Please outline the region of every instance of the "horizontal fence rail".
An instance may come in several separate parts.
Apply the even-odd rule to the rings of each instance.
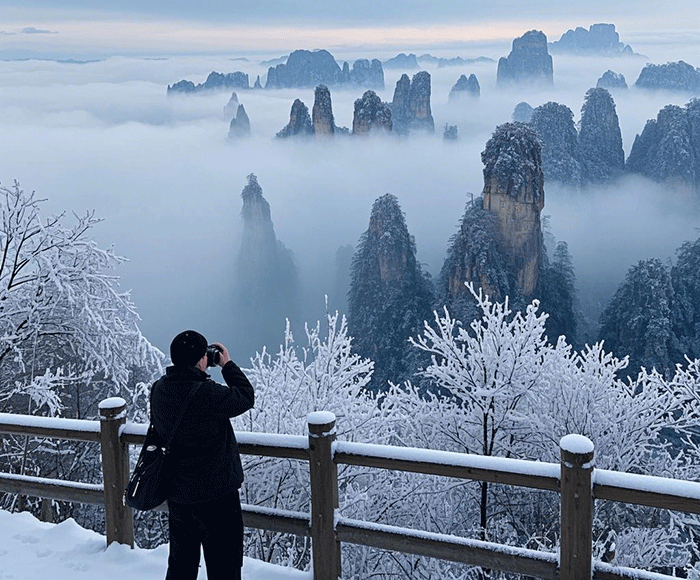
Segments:
[[[700,514],[700,483],[595,469],[584,454],[578,469],[568,459],[560,464],[491,457],[423,449],[384,446],[335,440],[335,418],[330,412],[309,415],[309,436],[238,432],[236,436],[241,454],[310,462],[311,513],[294,512],[260,506],[242,505],[244,524],[251,527],[312,538],[314,562],[314,580],[337,580],[342,542],[452,561],[549,580],[577,580],[584,577],[596,580],[667,580],[672,577],[635,569],[617,567],[591,560],[590,525],[580,510],[582,506],[591,510],[595,499],[614,501],[696,514]],[[562,545],[560,554],[543,552],[471,539],[344,518],[337,513],[337,465],[349,465],[481,481],[555,492],[562,495]],[[91,484],[5,473],[0,473],[0,492],[80,503],[105,505],[108,525],[107,542],[116,541],[133,545],[132,512],[120,502],[124,482],[114,475],[128,465],[128,445],[142,445],[148,425],[125,423],[125,401],[111,398],[104,409],[100,405],[101,421],[93,421],[39,417],[0,413],[0,434],[44,437],[101,443],[104,484]],[[575,562],[591,562],[590,572],[566,571],[563,564],[572,554]],[[569,528],[572,545],[565,545],[565,528]],[[104,465],[106,445],[112,465]],[[590,489],[590,498],[586,491],[581,498],[580,489]],[[572,506],[566,508],[569,492]],[[168,510],[165,503],[159,510]]]
[[[413,448],[393,447],[351,442],[336,442],[334,446],[334,455],[336,463],[435,475],[490,482],[553,491],[559,491],[560,464],[528,461],[506,458],[490,457],[451,452]]]

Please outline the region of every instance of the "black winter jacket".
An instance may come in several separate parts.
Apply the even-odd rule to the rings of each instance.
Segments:
[[[152,385],[151,418],[156,431],[168,440],[190,390],[201,383],[200,387],[189,403],[170,447],[173,469],[173,489],[168,499],[179,503],[192,504],[214,500],[239,489],[243,481],[243,471],[236,441],[230,419],[243,413],[253,407],[254,401],[253,387],[245,375],[235,363],[230,360],[222,369],[222,375],[228,387],[213,381],[207,373],[193,367],[168,367],[165,374]]]

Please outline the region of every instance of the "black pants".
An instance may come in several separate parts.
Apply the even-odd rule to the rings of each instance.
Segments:
[[[208,580],[240,580],[243,560],[243,525],[239,493],[235,492],[217,500],[200,504],[182,504],[169,501],[169,523],[170,545],[166,580],[197,580],[201,548],[203,548]]]

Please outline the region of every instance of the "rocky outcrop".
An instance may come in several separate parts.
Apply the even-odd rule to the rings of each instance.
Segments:
[[[410,123],[410,111],[409,104],[411,81],[405,72],[396,83],[395,89],[391,106],[393,126],[394,132],[398,134],[408,134]]]
[[[309,137],[313,135],[313,127],[310,115],[307,107],[301,100],[297,99],[292,104],[289,123],[280,131],[275,135],[279,138],[298,137]]]
[[[610,181],[620,176],[624,168],[624,153],[620,126],[613,98],[607,90],[602,88],[592,88],[587,91],[581,111],[578,140],[584,181],[592,183],[602,183]]]
[[[371,62],[366,59],[359,59],[354,62],[352,69],[346,68],[344,62],[343,73],[344,81],[348,83],[363,87],[374,89],[384,89],[384,74],[381,61],[374,59]]]
[[[659,111],[657,118],[647,121],[642,133],[636,137],[626,163],[627,170],[640,174],[660,182],[667,182],[689,191],[700,192],[700,99],[693,99],[684,107],[668,105]]]
[[[502,86],[517,83],[529,83],[536,82],[553,85],[553,69],[552,58],[548,53],[546,36],[540,31],[532,30],[513,40],[511,52],[508,57],[503,57],[498,61],[497,80],[498,84]]]
[[[315,90],[315,98],[312,113],[312,124],[314,134],[318,136],[323,135],[333,135],[336,129],[333,115],[331,97],[329,89],[324,85],[318,85]]]
[[[167,94],[179,93],[183,94],[192,93],[196,92],[197,86],[192,81],[186,80],[182,80],[172,85],[168,85],[167,90]]]
[[[447,141],[454,141],[458,140],[458,125],[453,125],[445,124],[443,131],[443,139]]]
[[[530,123],[541,141],[541,149],[542,169],[546,179],[577,187],[583,183],[583,177],[577,131],[573,121],[573,112],[565,105],[554,102],[549,102],[534,109]]]
[[[647,64],[642,70],[635,84],[636,87],[656,90],[661,89],[673,91],[680,91],[700,94],[700,69],[693,66],[683,61],[678,61],[661,65]]]
[[[183,80],[167,87],[167,94],[180,93],[192,93],[211,90],[250,89],[248,74],[239,71],[232,73],[223,74],[214,71],[210,73],[205,82],[201,84],[195,85],[192,81]]]
[[[251,130],[250,121],[243,105],[241,103],[237,109],[236,115],[231,119],[228,137],[232,139],[250,136]]]
[[[401,53],[396,56],[388,60],[383,63],[384,68],[408,70],[416,69],[420,68],[416,55],[412,53],[406,55],[405,53]]]
[[[356,100],[354,104],[353,126],[352,133],[356,135],[363,135],[371,133],[384,132],[392,132],[392,111],[390,105],[381,101],[378,95],[373,90],[368,90],[363,94],[361,98]]]
[[[630,46],[620,42],[619,35],[616,31],[614,24],[599,23],[591,25],[588,30],[580,26],[573,30],[568,30],[559,40],[549,44],[549,48],[552,53],[570,53],[584,55],[623,56],[631,56],[635,55]]]
[[[497,214],[501,245],[507,255],[517,286],[526,298],[536,295],[539,287],[539,277],[543,262],[543,239],[541,227],[541,212],[544,206],[544,181],[539,140],[534,132],[527,125],[519,123],[508,123],[498,126],[481,155],[484,169],[483,209]]]
[[[624,75],[616,73],[612,70],[608,70],[599,78],[596,84],[596,87],[605,89],[609,91],[628,88]]]
[[[348,295],[348,330],[354,338],[353,349],[361,356],[374,361],[375,370],[369,390],[387,389],[389,381],[406,380],[414,373],[419,365],[410,352],[409,337],[416,336],[422,328],[425,320],[430,319],[433,299],[432,286],[429,279],[422,271],[420,263],[416,258],[416,248],[413,236],[409,233],[404,215],[396,197],[391,194],[384,194],[373,203],[368,229],[361,236],[356,253],[352,259],[350,289]]]
[[[237,95],[235,91],[234,91],[231,96],[227,104],[225,105],[223,110],[225,119],[229,119],[235,117],[237,112],[239,103]]]
[[[405,135],[415,131],[423,131],[434,132],[434,121],[432,115],[430,102],[431,92],[431,81],[430,74],[425,71],[420,71],[414,75],[410,82],[407,75],[403,74],[396,85],[391,106],[394,133]]]
[[[260,89],[264,88],[262,86],[260,75],[257,75],[256,80],[254,84],[253,89]]]
[[[480,86],[477,77],[472,73],[467,79],[466,75],[462,74],[450,91],[448,99],[449,102],[455,102],[465,97],[480,97]]]
[[[264,345],[273,348],[279,345],[284,331],[286,318],[293,318],[297,312],[297,294],[298,278],[291,252],[277,239],[271,217],[270,207],[254,174],[250,174],[241,195],[243,203],[242,214],[243,225],[240,251],[236,259],[234,293],[230,315],[235,329],[234,347],[239,356],[250,356]]]
[[[309,51],[305,50],[296,50],[290,54],[286,62],[269,68],[265,88],[303,88],[314,87],[319,84],[330,86],[343,82],[342,71],[333,57],[328,51],[324,50]]]
[[[530,104],[526,102],[519,102],[515,107],[511,117],[514,122],[530,123],[532,116],[534,110]]]

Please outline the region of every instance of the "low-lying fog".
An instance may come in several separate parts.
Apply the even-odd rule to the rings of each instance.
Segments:
[[[185,78],[200,84],[210,72],[247,71],[252,82],[267,71],[255,57],[237,61],[234,54],[224,57],[176,57],[165,59],[112,58],[82,65],[33,60],[0,62],[0,182],[7,186],[17,179],[25,189],[35,189],[51,212],[94,210],[105,221],[94,230],[94,237],[131,260],[118,270],[124,290],[130,289],[142,317],[142,331],[160,348],[166,351],[171,337],[186,326],[199,329],[212,339],[226,340],[236,325],[218,315],[231,296],[234,264],[241,232],[241,192],[249,173],[255,173],[270,204],[277,237],[294,252],[304,290],[304,319],[313,322],[323,313],[323,295],[331,291],[336,250],[341,244],[355,244],[367,225],[372,202],[387,191],[398,196],[417,244],[419,261],[436,277],[467,200],[481,192],[483,184],[480,154],[496,125],[510,120],[514,105],[523,100],[535,106],[551,100],[568,105],[578,121],[585,91],[608,69],[624,74],[631,88],[646,60],[642,58],[587,58],[554,56],[555,86],[500,90],[496,88],[496,62],[463,67],[427,68],[432,76],[432,106],[436,135],[408,138],[340,138],[330,141],[275,140],[274,136],[288,121],[291,103],[299,97],[312,109],[313,89],[236,91],[251,120],[252,137],[234,143],[227,139],[228,121],[222,112],[231,92],[166,97],[166,86]],[[545,213],[550,215],[553,236],[568,241],[584,304],[606,301],[634,262],[651,256],[672,260],[675,247],[698,236],[698,203],[666,187],[638,178],[629,178],[609,188],[571,192],[547,183]],[[682,94],[648,93],[633,89],[613,92],[627,155],[637,132],[667,103],[685,104],[691,97]],[[652,61],[683,60],[700,65],[700,46],[632,45]],[[481,98],[454,106],[447,105],[448,92],[461,74],[475,73],[481,85]],[[353,103],[363,89],[331,89],[336,124],[352,127]],[[507,44],[438,55],[503,57],[510,51]],[[379,95],[390,102],[401,70],[385,69],[386,88]],[[443,142],[441,129],[447,123],[459,126],[458,142]],[[386,59],[395,54],[334,54],[339,61],[364,57]]]

